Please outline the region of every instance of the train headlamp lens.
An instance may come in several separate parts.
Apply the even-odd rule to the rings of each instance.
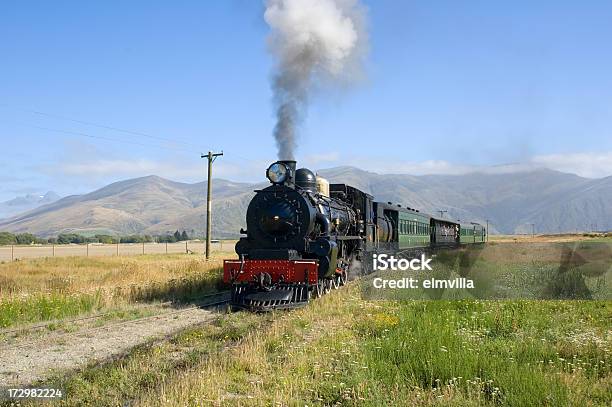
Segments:
[[[267,173],[267,177],[271,182],[276,184],[284,182],[287,178],[289,170],[284,164],[278,162],[273,164],[268,168]]]

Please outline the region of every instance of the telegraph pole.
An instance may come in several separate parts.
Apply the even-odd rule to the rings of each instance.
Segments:
[[[207,194],[207,205],[206,228],[206,259],[208,260],[210,256],[211,235],[212,231],[212,225],[211,221],[212,211],[212,165],[216,158],[223,155],[223,151],[220,153],[214,153],[210,151],[205,155],[201,153],[201,158],[207,158],[208,162],[208,171]]]
[[[532,237],[536,236],[535,235],[535,223],[530,223],[527,225],[531,225],[532,229]]]
[[[446,210],[438,210],[437,212],[441,213],[440,214],[440,218],[442,219],[444,215],[444,213],[449,212]]]

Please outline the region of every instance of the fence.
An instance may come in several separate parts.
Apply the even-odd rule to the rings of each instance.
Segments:
[[[81,256],[91,257],[98,256],[118,256],[151,254],[196,253],[205,254],[205,242],[199,241],[184,241],[186,242],[168,243],[134,243],[104,244],[92,243],[79,245],[75,244],[59,245],[31,245],[23,246],[19,245],[7,246],[0,246],[0,261],[13,261],[18,259],[52,257]],[[211,252],[220,251],[231,253],[234,249],[235,241],[217,241],[211,244]]]

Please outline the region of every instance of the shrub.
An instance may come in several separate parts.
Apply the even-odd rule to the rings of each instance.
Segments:
[[[16,244],[17,242],[15,237],[12,233],[6,232],[0,232],[0,245],[7,245]]]

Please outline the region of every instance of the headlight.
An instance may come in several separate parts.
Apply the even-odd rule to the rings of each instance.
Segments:
[[[267,170],[266,176],[272,183],[277,184],[283,183],[287,178],[289,174],[289,170],[286,165],[282,163],[276,162],[271,165]]]

